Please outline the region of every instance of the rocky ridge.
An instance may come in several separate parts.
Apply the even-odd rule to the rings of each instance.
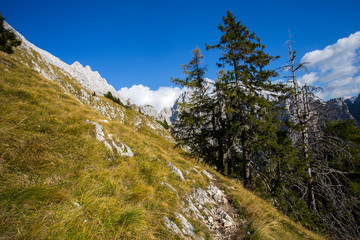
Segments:
[[[348,99],[344,100],[344,101],[348,107],[350,113],[359,123],[360,121],[360,94],[350,99]]]
[[[144,126],[148,127],[155,131],[160,135],[166,138],[171,142],[173,139],[161,124],[153,120],[154,119],[163,122],[166,114],[166,110],[163,111],[163,114],[159,114],[151,105],[139,107],[135,106],[135,110],[143,109],[143,117],[135,116],[131,117],[125,115],[124,109],[111,101],[105,101],[102,95],[108,92],[112,93],[113,97],[118,98],[123,105],[129,105],[129,102],[124,99],[97,71],[92,71],[89,65],[84,67],[78,62],[69,65],[59,59],[48,52],[39,48],[28,41],[18,32],[5,22],[5,27],[13,32],[22,42],[17,51],[19,61],[35,70],[44,77],[52,81],[59,83],[64,89],[65,93],[77,99],[80,103],[91,107],[109,120],[116,120],[122,122],[131,122],[137,130]]]
[[[73,78],[78,82],[86,89],[92,93],[100,94],[102,95],[110,91],[113,95],[115,97],[119,98],[122,103],[126,104],[125,99],[103,78],[101,76],[97,71],[92,71],[89,65],[84,67],[78,62],[74,62],[71,66],[57,58],[50,53],[38,47],[26,40],[27,39],[14,29],[7,23],[5,22],[5,27],[15,33],[16,37],[22,41],[20,48],[24,49],[26,53],[32,57],[33,59],[31,63],[26,63],[37,71],[46,78],[51,80],[55,80],[59,78],[57,71],[59,71],[63,74],[69,77]]]

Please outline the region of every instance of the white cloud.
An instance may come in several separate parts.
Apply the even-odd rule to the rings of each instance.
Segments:
[[[273,80],[272,83],[276,84],[281,83],[283,84],[287,82],[286,81],[285,79],[275,79],[277,80]]]
[[[159,111],[165,107],[172,107],[179,96],[183,91],[183,90],[178,87],[161,87],[155,91],[146,86],[140,85],[134,85],[130,88],[124,87],[119,90],[119,93],[126,99],[131,99],[129,100],[137,105],[146,105],[148,104],[153,106]]]
[[[302,84],[312,85],[312,84],[318,80],[318,77],[316,72],[310,72],[312,73],[308,73],[298,78],[298,81]]]
[[[305,54],[301,61],[304,62],[308,62],[311,72],[299,78],[303,83],[320,85],[324,90],[324,94],[325,98],[344,97],[353,95],[360,92],[360,82],[359,78],[360,62],[360,30],[348,37],[340,39],[334,44],[326,47],[322,50],[316,50]]]
[[[317,91],[316,93],[315,91],[315,96],[320,99],[324,99],[326,97],[326,93],[322,91]]]
[[[335,81],[330,82],[327,86],[330,98],[341,97],[347,98],[356,95],[358,95],[360,91],[360,76],[356,77],[351,77],[345,78],[341,80]]]

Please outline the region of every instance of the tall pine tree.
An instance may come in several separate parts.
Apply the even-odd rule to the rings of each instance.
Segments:
[[[231,124],[225,110],[226,104],[226,100],[221,90],[218,85],[204,78],[206,68],[201,66],[201,61],[203,58],[199,49],[197,47],[193,52],[193,57],[187,65],[183,65],[183,71],[186,76],[186,80],[176,79],[172,79],[173,82],[186,88],[188,92],[191,96],[189,101],[184,103],[179,103],[180,109],[177,119],[174,124],[172,133],[176,137],[179,144],[185,147],[189,147],[190,152],[196,157],[200,158],[205,162],[215,165],[218,171],[224,173],[225,167],[228,163],[230,158],[230,152],[233,147],[235,134],[231,132]]]
[[[208,94],[209,88],[209,83],[205,80],[204,76],[206,72],[206,67],[201,67],[203,57],[199,48],[193,49],[193,56],[189,63],[185,65],[182,65],[183,71],[186,77],[184,80],[178,78],[172,79],[172,82],[185,88],[191,96],[189,102],[178,103],[180,111],[178,113],[177,120],[176,120],[172,129],[172,133],[177,140],[179,145],[190,149],[190,151],[194,156],[206,160],[213,159],[211,142],[209,138],[208,119],[207,115],[212,107]],[[219,164],[217,168],[223,168]]]
[[[228,11],[226,17],[223,17],[223,24],[219,24],[219,29],[223,33],[218,44],[214,45],[206,45],[207,50],[214,49],[219,49],[222,55],[217,66],[228,69],[218,80],[216,85],[223,96],[225,105],[223,114],[227,116],[227,121],[230,125],[231,131],[234,136],[232,145],[241,147],[234,147],[233,156],[229,158],[228,169],[228,174],[230,174],[234,160],[239,159],[237,155],[241,154],[241,163],[243,171],[243,177],[245,186],[250,186],[252,179],[251,171],[257,167],[254,161],[262,156],[257,147],[274,138],[279,126],[279,112],[276,102],[285,90],[284,86],[280,84],[273,84],[269,79],[278,75],[275,70],[270,70],[266,68],[276,58],[264,52],[265,45],[261,44],[259,38],[253,33],[252,33]]]

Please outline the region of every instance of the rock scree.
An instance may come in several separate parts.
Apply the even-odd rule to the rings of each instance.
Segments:
[[[190,196],[188,195],[183,207],[182,212],[184,213],[183,217],[178,214],[178,218],[182,223],[186,217],[192,217],[203,222],[212,234],[213,239],[218,240],[232,240],[243,239],[245,234],[244,227],[246,221],[240,218],[240,211],[233,206],[231,197],[225,194],[223,190],[221,190],[221,181],[205,170],[204,169],[201,173],[210,179],[210,184],[208,185],[206,190],[199,188],[194,189]],[[182,238],[184,235],[189,237],[188,239],[202,239],[202,238],[191,233],[193,230],[191,225],[187,230],[186,224],[182,224],[180,228],[183,234],[176,234]],[[177,232],[172,229],[173,233]]]

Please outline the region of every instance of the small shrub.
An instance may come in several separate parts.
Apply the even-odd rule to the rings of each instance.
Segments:
[[[125,107],[123,103],[121,102],[119,98],[113,96],[111,92],[109,91],[105,94],[104,95],[105,97],[110,99],[114,102],[124,107]]]
[[[16,38],[15,34],[4,27],[4,22],[5,18],[0,15],[0,50],[10,54],[14,53],[13,47],[16,47],[20,45],[21,43],[21,41],[20,40]]]
[[[157,120],[157,122],[161,125],[166,129],[168,130],[170,127],[165,119],[162,121]]]

